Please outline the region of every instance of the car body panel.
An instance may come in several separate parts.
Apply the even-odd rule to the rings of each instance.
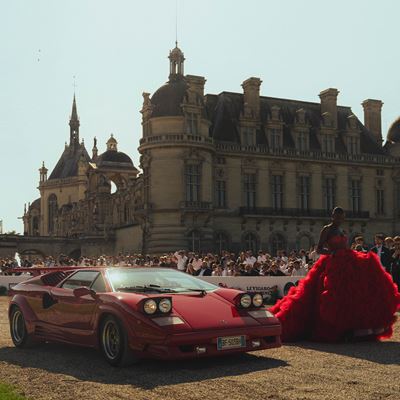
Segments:
[[[263,318],[254,318],[247,311],[238,306],[237,299],[243,292],[234,289],[216,288],[210,292],[158,293],[115,292],[111,291],[112,286],[107,277],[107,268],[90,268],[90,271],[98,271],[105,279],[108,292],[87,294],[79,297],[75,295],[72,289],[62,287],[64,282],[74,275],[74,271],[68,269],[65,276],[60,275],[64,271],[47,273],[18,284],[10,290],[10,310],[13,305],[19,305],[24,315],[28,331],[37,341],[46,341],[68,343],[82,346],[99,347],[99,330],[104,317],[111,314],[118,320],[126,332],[131,350],[139,357],[152,357],[164,359],[171,359],[212,356],[271,348],[280,346],[281,324],[275,317]],[[158,321],[165,315],[157,314],[149,317],[143,310],[143,303],[150,298],[160,299],[167,297],[172,300],[172,309],[168,316],[180,322],[176,324],[160,326]],[[217,337],[242,336],[246,337],[246,347],[224,350],[217,350]],[[259,340],[261,345],[254,347],[253,339]],[[199,354],[199,346],[206,349],[204,353]]]

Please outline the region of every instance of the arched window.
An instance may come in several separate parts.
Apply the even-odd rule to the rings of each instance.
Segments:
[[[250,232],[245,234],[243,240],[244,250],[251,250],[253,253],[254,255],[258,250],[258,240],[257,236],[253,233]]]
[[[272,235],[270,242],[272,256],[276,256],[278,251],[281,250],[286,250],[286,241],[283,235],[279,233],[276,233]]]
[[[306,251],[310,249],[310,248],[313,244],[309,235],[303,234],[298,240],[298,249],[302,249],[306,250]]]
[[[188,236],[189,245],[188,246],[191,251],[197,253],[199,253],[201,249],[201,238],[200,233],[198,230],[194,230],[190,232]]]
[[[215,250],[220,254],[221,254],[223,250],[229,250],[229,238],[227,234],[223,232],[217,232],[215,236]]]
[[[55,229],[55,219],[57,216],[58,212],[57,197],[55,194],[51,194],[48,199],[48,232],[49,234],[53,234]]]
[[[39,218],[38,216],[34,216],[32,219],[32,235],[36,236],[39,235]]]

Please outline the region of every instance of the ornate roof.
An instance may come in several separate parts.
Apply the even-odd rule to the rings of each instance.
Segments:
[[[398,143],[400,142],[400,117],[398,117],[391,125],[388,131],[387,138],[387,139],[389,142]]]
[[[77,176],[78,174],[78,163],[82,156],[85,161],[89,162],[91,159],[83,143],[79,145],[71,145],[66,147],[55,167],[50,175],[48,179],[50,180],[55,179],[62,179]]]

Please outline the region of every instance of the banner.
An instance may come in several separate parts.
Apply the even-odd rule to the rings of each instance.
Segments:
[[[229,277],[203,276],[198,278],[215,285],[230,288],[239,289],[248,292],[257,292],[262,294],[266,300],[274,300],[273,298],[275,294],[279,297],[286,295],[291,287],[297,285],[301,277],[280,277],[264,276],[246,277],[248,276],[240,277]]]

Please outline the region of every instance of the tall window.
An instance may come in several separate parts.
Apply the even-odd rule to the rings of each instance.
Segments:
[[[322,152],[326,152],[331,153],[335,151],[334,141],[334,137],[332,135],[328,134],[323,134],[321,140],[321,148]]]
[[[301,151],[305,151],[309,150],[309,143],[308,136],[309,136],[307,132],[298,132],[297,135],[297,149]]]
[[[215,236],[215,248],[218,253],[221,254],[223,250],[228,250],[229,242],[228,236],[225,233],[221,232],[217,232]]]
[[[216,183],[216,206],[219,208],[225,208],[226,206],[226,182],[222,180],[217,180]]]
[[[188,164],[185,171],[186,181],[186,200],[192,202],[200,200],[200,166],[195,164]]]
[[[281,147],[281,134],[279,129],[270,129],[269,132],[269,139],[270,148],[275,149],[277,149]]]
[[[194,113],[188,113],[187,116],[187,133],[192,135],[196,135],[198,134],[198,130],[197,115]]]
[[[326,210],[330,211],[334,208],[336,200],[336,185],[335,178],[325,178],[324,189],[325,206]]]
[[[376,190],[376,213],[379,214],[384,214],[384,190],[380,188]]]
[[[302,210],[308,210],[310,207],[310,177],[308,176],[300,176],[299,179],[299,208]]]
[[[351,208],[352,212],[357,213],[361,211],[361,184],[360,180],[356,179],[352,179],[350,185],[350,194]]]
[[[271,180],[272,188],[271,193],[272,191],[272,206],[274,210],[279,210],[283,208],[283,179],[282,175],[272,175]]]
[[[55,220],[58,212],[57,197],[55,194],[51,194],[48,199],[48,230],[49,234],[53,234],[55,230]]]
[[[196,230],[192,230],[194,231],[191,231],[188,238],[189,240],[189,247],[192,252],[199,253],[201,250],[201,241],[200,232]]]
[[[248,208],[255,208],[256,206],[256,175],[254,174],[245,174],[244,177],[244,188],[245,206]]]
[[[347,140],[348,146],[348,152],[351,154],[359,154],[360,144],[359,138],[354,136],[350,136]]]
[[[243,142],[241,143],[245,146],[254,146],[255,144],[255,130],[252,128],[244,128],[242,131]]]
[[[278,233],[275,233],[271,238],[271,244],[270,242],[271,250],[271,254],[274,256],[276,256],[278,251],[282,250],[286,250],[286,243],[285,239],[282,234]]]
[[[258,242],[257,237],[255,234],[251,233],[247,233],[244,237],[244,243],[243,243],[246,250],[251,250],[253,253],[254,255],[258,250]]]

